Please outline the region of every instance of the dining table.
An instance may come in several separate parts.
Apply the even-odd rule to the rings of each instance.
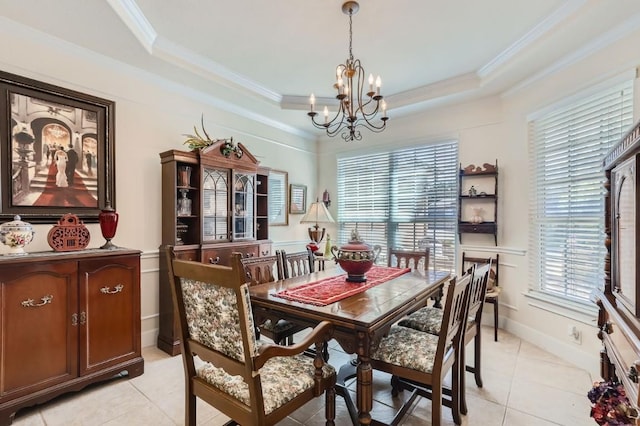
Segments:
[[[346,388],[339,389],[345,383],[340,383],[350,366],[345,364],[338,375],[338,393],[344,396],[354,425],[368,425],[381,423],[372,421],[371,412],[373,405],[373,373],[371,365],[371,355],[377,348],[381,339],[388,333],[392,325],[408,314],[428,304],[429,299],[443,292],[443,286],[453,277],[449,271],[429,270],[425,272],[408,270],[383,282],[370,286],[365,283],[350,283],[355,290],[344,294],[351,294],[335,302],[331,296],[328,304],[320,304],[313,301],[295,299],[296,290],[323,283],[332,277],[339,281],[339,276],[348,276],[338,265],[309,274],[258,285],[251,286],[249,291],[255,321],[276,320],[283,319],[312,327],[323,321],[329,321],[333,326],[333,337],[346,353],[358,355],[351,367],[355,368],[356,386],[356,400],[354,404]],[[364,291],[358,292],[357,285],[365,285]]]

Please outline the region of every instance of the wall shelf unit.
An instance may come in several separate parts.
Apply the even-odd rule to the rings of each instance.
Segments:
[[[484,163],[482,167],[471,164],[464,168],[460,164],[459,177],[459,184],[458,227],[459,241],[462,242],[462,234],[492,234],[494,238],[494,244],[497,245],[498,205],[498,163],[496,159],[495,164]]]

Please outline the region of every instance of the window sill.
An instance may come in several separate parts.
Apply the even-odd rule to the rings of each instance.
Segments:
[[[595,304],[592,306],[580,303],[535,291],[529,291],[522,294],[528,299],[528,304],[533,307],[583,323],[587,325],[593,325],[597,318],[598,313],[598,309]]]

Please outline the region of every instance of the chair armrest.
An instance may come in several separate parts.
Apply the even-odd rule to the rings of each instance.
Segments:
[[[279,356],[293,356],[303,352],[314,343],[317,345],[317,349],[321,347],[323,343],[328,341],[332,337],[333,331],[333,327],[331,323],[327,321],[323,321],[316,326],[311,333],[298,343],[290,346],[286,346],[274,344],[263,344],[258,350],[258,355],[254,360],[255,369],[261,368],[268,359]],[[319,355],[321,350],[317,350]]]

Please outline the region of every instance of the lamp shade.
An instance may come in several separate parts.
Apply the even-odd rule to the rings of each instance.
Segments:
[[[312,241],[318,243],[322,241],[325,233],[325,228],[319,229],[319,223],[334,223],[334,220],[324,203],[317,200],[316,202],[311,203],[307,213],[303,217],[299,223],[312,223],[315,225],[308,229],[309,236]]]
[[[316,202],[311,203],[307,213],[303,217],[299,223],[312,223],[317,225],[319,223],[334,223],[335,221],[323,202],[316,201]]]

